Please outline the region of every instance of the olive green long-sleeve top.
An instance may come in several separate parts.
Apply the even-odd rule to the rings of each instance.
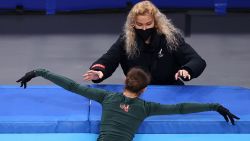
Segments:
[[[135,134],[138,128],[145,118],[155,115],[185,114],[198,112],[209,111],[215,111],[221,105],[210,103],[211,104],[188,103],[182,103],[169,105],[152,102],[148,102],[141,99],[139,97],[135,98],[130,98],[125,96],[121,93],[115,93],[99,89],[91,88],[81,85],[70,79],[60,75],[55,74],[47,70],[43,69],[35,69],[36,76],[40,76],[52,82],[61,87],[74,93],[78,94],[95,101],[99,102],[102,106],[102,115],[100,129],[100,133],[97,141],[132,141]]]

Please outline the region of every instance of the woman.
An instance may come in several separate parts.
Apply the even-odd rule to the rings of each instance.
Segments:
[[[202,73],[206,66],[206,62],[198,55],[192,47],[185,42],[179,30],[174,27],[166,16],[162,13],[149,1],[143,1],[138,3],[132,8],[127,17],[123,32],[118,39],[106,53],[90,66],[90,71],[86,72],[83,76],[85,80],[91,80],[96,83],[98,83],[111,76],[118,66],[120,64],[125,75],[127,75],[129,69],[133,67],[140,67],[151,74],[152,78],[150,84],[161,85],[182,85],[184,84],[182,80],[186,81],[198,77]]]
[[[48,71],[44,69],[38,69],[27,73],[20,79],[16,82],[20,82],[22,87],[26,88],[27,84],[31,79],[35,77],[40,76],[72,92],[83,96],[96,101],[102,104],[102,115],[100,129],[100,133],[97,141],[132,141],[135,133],[140,125],[146,117],[154,115],[177,114],[183,114],[199,112],[206,111],[217,111],[224,117],[227,122],[230,120],[231,123],[234,124],[234,119],[240,119],[231,113],[227,109],[220,105],[211,103],[210,104],[188,103],[182,103],[174,105],[165,105],[157,103],[145,101],[139,98],[147,86],[150,81],[149,77],[142,69],[136,68],[132,68],[128,73],[125,82],[125,87],[123,93],[115,93],[106,91],[99,89],[89,88],[85,86],[81,85],[70,79],[63,76],[58,75]]]

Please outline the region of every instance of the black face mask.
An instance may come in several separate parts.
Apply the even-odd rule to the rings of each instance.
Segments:
[[[135,29],[136,34],[140,37],[145,41],[157,30],[154,28],[150,28],[145,30],[141,29]]]

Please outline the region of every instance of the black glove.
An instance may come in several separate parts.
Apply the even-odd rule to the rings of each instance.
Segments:
[[[21,83],[20,87],[22,87],[26,88],[27,86],[27,82],[29,82],[32,78],[36,77],[36,75],[34,71],[31,71],[27,73],[22,77],[18,80],[15,82],[19,83],[20,82]]]
[[[229,110],[222,106],[219,106],[217,110],[217,112],[221,114],[228,123],[229,121],[229,119],[233,126],[234,125],[235,125],[234,119],[235,119],[239,120],[240,118],[231,113]]]

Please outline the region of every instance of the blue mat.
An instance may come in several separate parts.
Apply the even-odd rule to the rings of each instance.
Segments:
[[[168,104],[173,104],[183,102],[220,103],[230,109],[232,113],[237,115],[242,119],[238,122],[236,122],[236,126],[232,126],[225,122],[223,117],[216,112],[206,112],[183,115],[177,115],[155,116],[147,118],[143,123],[139,129],[137,133],[165,134],[188,134],[186,133],[192,134],[203,133],[207,134],[230,133],[250,133],[250,112],[248,108],[250,105],[250,90],[245,88],[237,87],[230,87],[208,86],[152,86],[147,89],[147,91],[142,95],[142,99],[150,101],[163,103]],[[99,103],[92,101],[90,108],[91,133],[98,133],[99,129],[99,125],[101,114],[101,107]],[[100,88],[112,91],[122,91],[123,87],[122,85],[93,85],[92,87]]]
[[[223,140],[230,141],[249,141],[250,135],[250,134],[136,134],[134,140],[132,141],[225,141]],[[74,134],[64,134],[58,133],[56,134],[0,134],[0,136],[1,140],[6,141],[34,141],[34,139],[37,141],[87,141],[96,141],[98,135],[94,134],[84,133],[78,134],[80,133]]]
[[[17,87],[0,86],[0,133],[54,133],[59,132],[61,133],[68,132],[72,133],[77,132],[85,133],[83,132],[89,132],[89,124],[88,120],[89,110],[89,100],[81,96],[73,94],[61,88],[57,87],[50,86],[48,87],[44,86],[38,87],[29,87],[25,90],[21,88]]]

